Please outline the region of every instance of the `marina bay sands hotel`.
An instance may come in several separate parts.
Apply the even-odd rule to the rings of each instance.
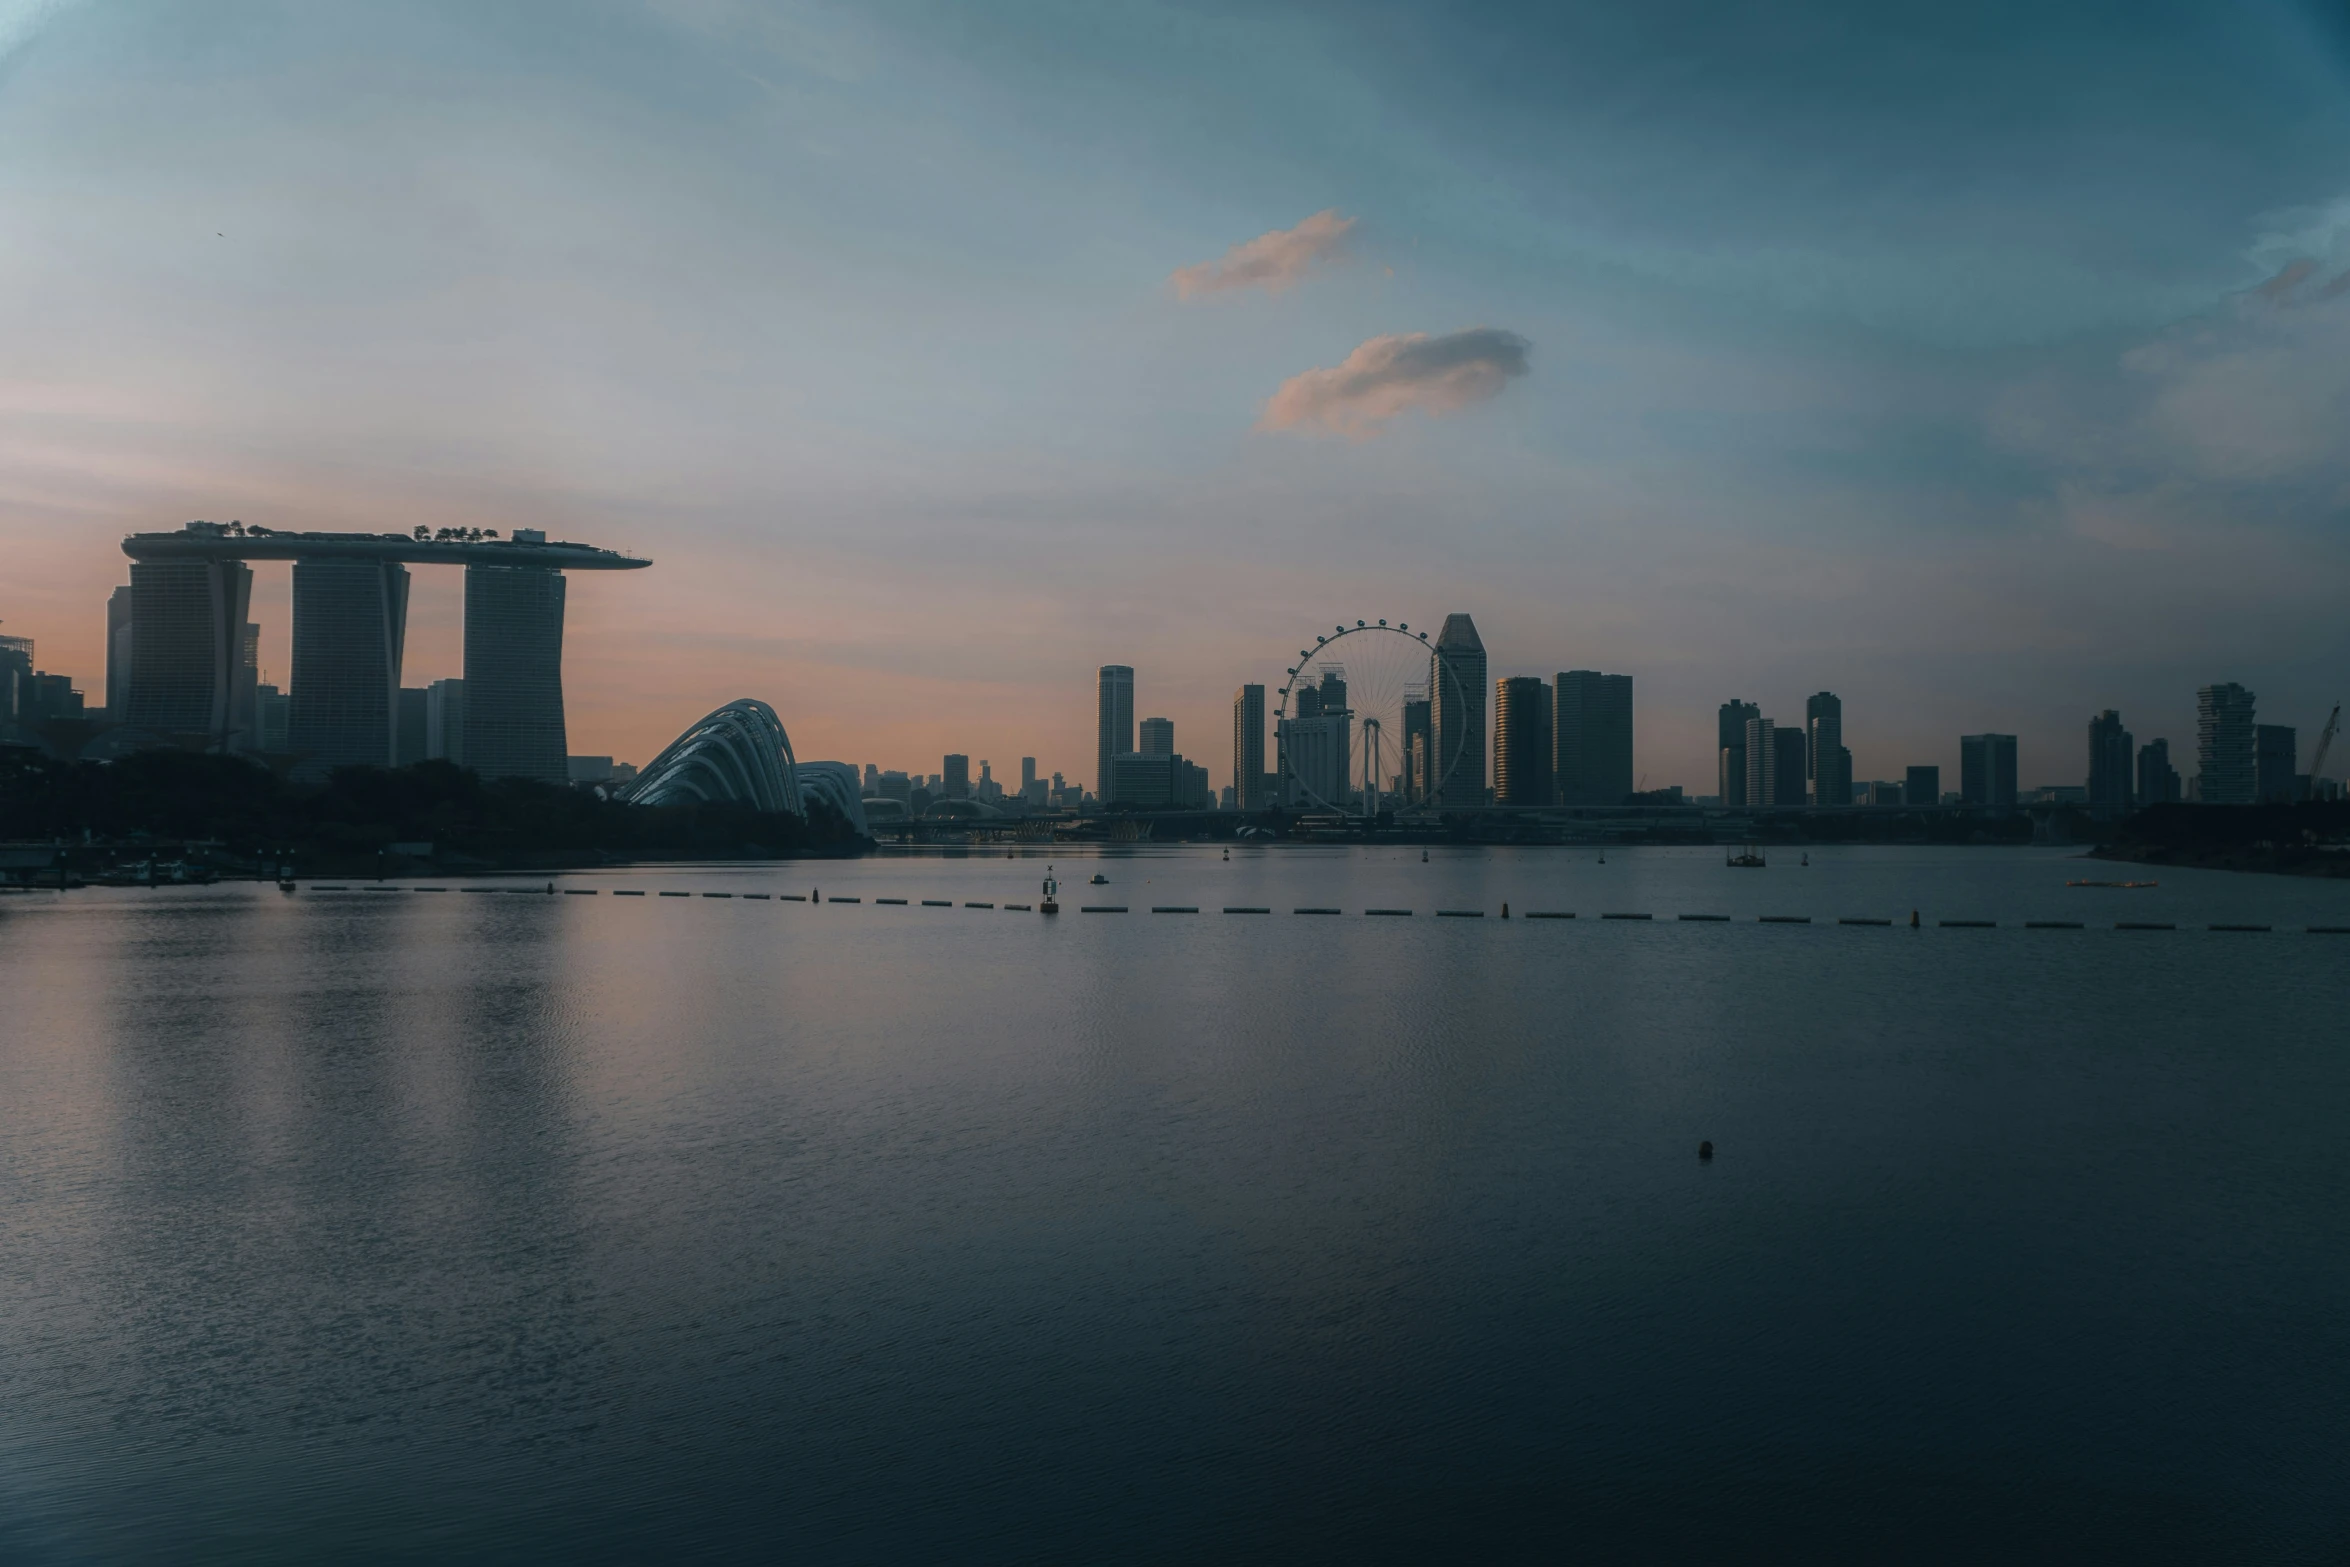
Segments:
[[[237,753],[263,751],[255,706],[256,627],[248,623],[253,560],[292,561],[292,685],[284,750],[308,769],[401,761],[398,733],[410,562],[465,566],[461,759],[486,777],[524,776],[560,783],[566,778],[566,739],[561,672],[566,570],[639,570],[652,562],[518,528],[507,540],[481,530],[417,529],[411,534],[298,532],[194,521],[177,532],[131,534],[122,544],[132,562],[130,586],[110,613],[110,660],[128,665],[120,720],[181,744]]]

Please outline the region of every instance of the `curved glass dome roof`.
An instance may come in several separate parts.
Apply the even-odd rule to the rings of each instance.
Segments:
[[[869,835],[869,826],[861,795],[861,774],[853,765],[837,761],[813,761],[798,765],[797,771],[803,798],[817,798],[832,806],[859,835]]]
[[[752,698],[730,702],[694,723],[645,767],[625,798],[647,805],[705,802],[740,802],[764,811],[804,815],[801,787],[789,739],[777,714],[768,704]]]

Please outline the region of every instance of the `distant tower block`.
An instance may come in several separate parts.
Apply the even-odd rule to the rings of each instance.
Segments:
[[[215,749],[238,748],[244,738],[233,733],[232,720],[242,637],[250,600],[252,575],[247,565],[232,559],[182,558],[156,561],[134,560],[132,567],[129,655],[124,721],[163,736],[198,741]]]
[[[289,749],[311,770],[350,765],[388,766],[393,764],[409,583],[408,571],[398,562],[360,559],[300,558],[293,565],[293,621]]]
[[[484,777],[526,777],[560,785],[568,781],[567,742],[561,669],[566,578],[559,569],[471,564],[465,570],[463,760]]]

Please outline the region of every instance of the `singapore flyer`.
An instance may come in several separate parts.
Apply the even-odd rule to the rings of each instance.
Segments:
[[[1458,668],[1430,643],[1428,633],[1382,619],[1338,624],[1298,651],[1298,664],[1287,668],[1277,704],[1278,798],[1283,807],[1365,819],[1431,809],[1446,780],[1463,764],[1467,728],[1453,723],[1441,737],[1433,718],[1438,693],[1449,711],[1462,712],[1470,695]]]

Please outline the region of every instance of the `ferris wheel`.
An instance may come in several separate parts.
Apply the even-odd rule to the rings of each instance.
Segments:
[[[1464,712],[1469,694],[1457,666],[1431,644],[1427,634],[1383,619],[1338,625],[1297,652],[1301,663],[1286,669],[1276,713],[1281,801],[1346,815],[1376,818],[1383,810],[1433,808],[1445,782],[1463,762],[1468,726],[1449,723],[1439,735],[1435,712]]]

